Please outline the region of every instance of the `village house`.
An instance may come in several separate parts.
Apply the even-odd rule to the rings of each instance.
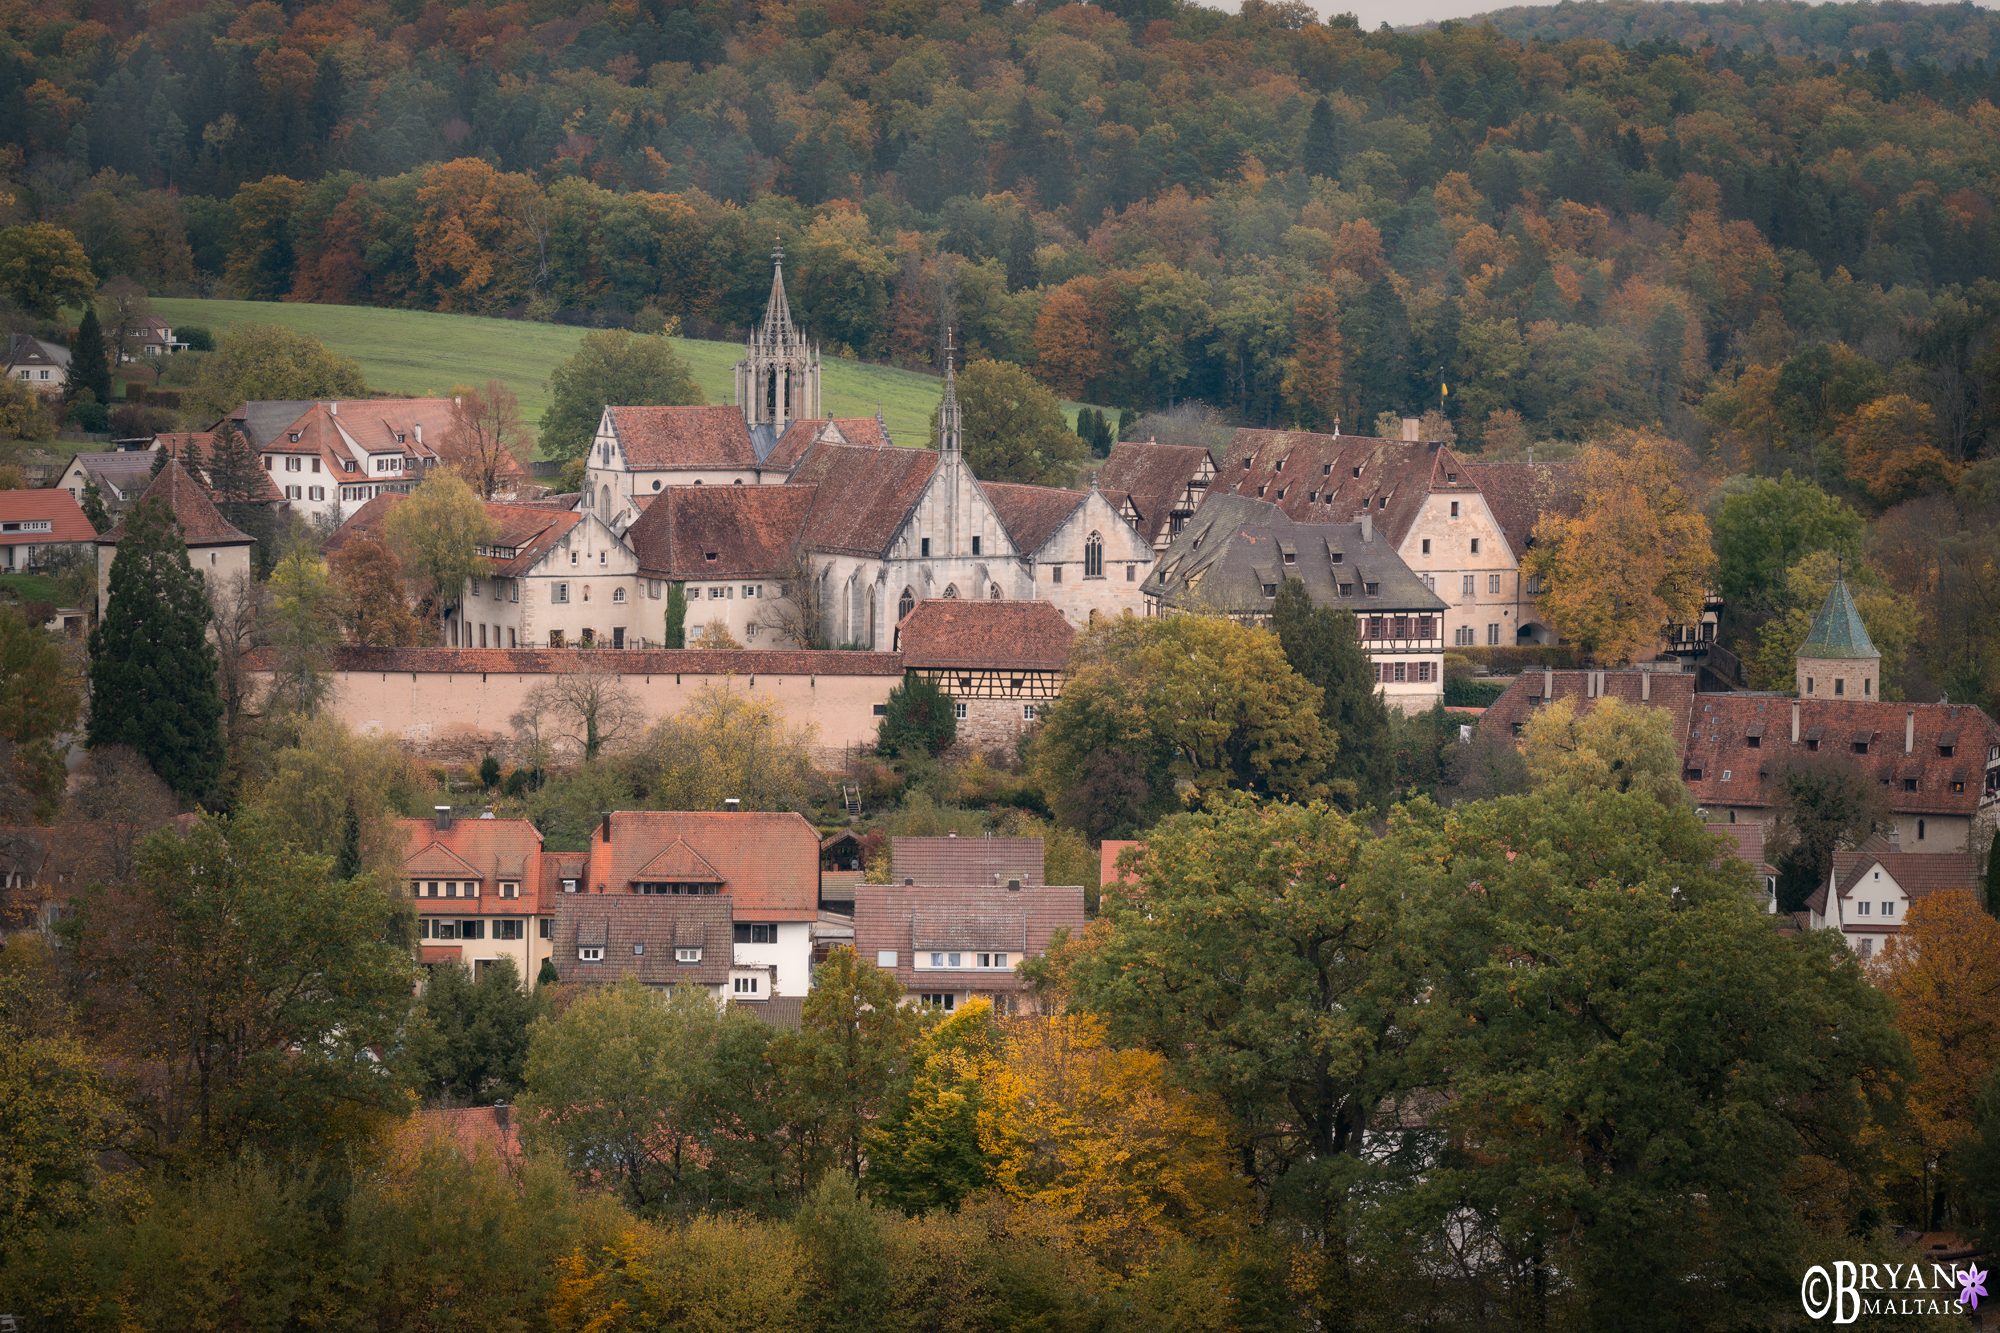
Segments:
[[[1977,856],[1969,853],[1904,852],[1893,829],[1887,835],[1875,834],[1852,850],[1835,852],[1828,882],[1820,886],[1807,902],[1810,928],[1839,930],[1849,948],[1864,959],[1880,953],[1902,930],[1911,904],[1932,893],[1947,890],[1975,891],[1978,879]]]
[[[205,462],[213,442],[213,432],[165,432],[154,435],[143,447],[94,452],[80,452],[68,458],[51,486],[67,491],[80,505],[88,488],[94,484],[107,514],[115,518],[129,508],[151,484],[160,453],[181,461],[184,467],[194,467],[190,460],[198,456],[204,463],[192,474],[206,486]],[[279,509],[285,506],[284,493],[265,476],[260,474],[255,499]]]
[[[557,903],[556,968],[565,981],[604,983],[629,973],[658,989],[684,983],[702,985],[718,997],[748,1004],[804,994],[810,989],[811,929],[818,918],[820,838],[798,813],[620,811],[608,813],[593,837],[585,876]]]
[[[46,396],[59,396],[66,387],[71,356],[69,349],[37,339],[25,334],[9,334],[5,363],[0,365],[0,376],[25,383],[37,393]]]
[[[1210,452],[1204,447],[1167,445],[1150,442],[1116,442],[1099,473],[1098,484],[1108,493],[1123,493],[1135,528],[1147,540],[1157,558],[1201,505],[1217,472]]]
[[[1082,887],[1033,885],[1013,877],[1001,883],[935,885],[917,877],[899,875],[896,885],[857,885],[853,926],[856,955],[890,973],[916,1003],[949,1012],[975,999],[988,999],[997,1014],[1031,1012],[1034,1002],[1032,986],[1019,972],[1020,964],[1045,952],[1057,929],[1078,933],[1087,925]]]
[[[191,566],[203,576],[212,600],[239,576],[247,581],[251,573],[251,553],[256,541],[224,519],[201,484],[191,478],[177,460],[170,459],[140,496],[138,502],[164,497],[181,527]],[[99,587],[98,610],[100,621],[108,605],[110,580],[119,544],[127,533],[123,519],[97,538]]]
[[[0,571],[14,572],[42,566],[53,551],[61,549],[81,550],[94,544],[98,535],[75,501],[64,488],[0,491]]]
[[[928,599],[918,602],[897,626],[897,645],[907,672],[933,682],[952,698],[956,714],[958,744],[977,750],[1011,750],[1059,695],[1065,683],[1074,630],[1058,609],[1047,602],[979,601]]]
[[[1521,563],[1543,512],[1574,513],[1579,503],[1568,464],[1472,464],[1460,459],[1448,445],[1417,440],[1417,422],[1405,420],[1403,439],[1239,429],[1207,490],[1209,501],[1222,494],[1268,500],[1298,523],[1347,522],[1366,512],[1409,568],[1447,603],[1442,629],[1446,644],[1454,648],[1552,644],[1558,637],[1536,605],[1539,590],[1522,574]]]
[[[693,644],[710,625],[719,625],[737,644],[749,647],[793,647],[802,624],[795,596],[801,585],[810,597],[814,585],[801,544],[801,533],[813,508],[816,486],[756,487],[674,485],[647,500],[638,518],[625,531],[622,538],[632,552],[654,629],[663,634],[665,597],[673,582],[682,584],[686,599],[685,642]]]
[[[545,883],[541,834],[527,819],[455,818],[450,806],[439,806],[432,820],[404,819],[395,821],[396,832],[407,839],[401,868],[417,911],[421,959],[426,968],[461,962],[476,979],[503,958],[511,960],[524,987],[532,988],[553,948],[554,917],[543,891]]]
[[[1409,713],[1427,709],[1443,700],[1443,629],[1447,604],[1399,556],[1365,510],[1356,522],[1297,522],[1273,502],[1237,496],[1213,495],[1173,541],[1143,586],[1148,614],[1219,614],[1244,623],[1268,624],[1282,584],[1293,578],[1301,581],[1315,606],[1343,607],[1356,613],[1358,634],[1373,664],[1378,688],[1388,704]]]
[[[942,836],[895,837],[891,839],[891,862],[896,882],[908,881],[934,887],[999,887],[1014,879],[1028,887],[1042,887],[1045,883],[1045,840],[1039,837],[960,837],[955,831]]]

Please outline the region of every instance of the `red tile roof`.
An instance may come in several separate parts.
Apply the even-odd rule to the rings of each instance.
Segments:
[[[622,676],[674,675],[863,676],[900,676],[905,672],[901,653],[798,650],[600,650],[592,652],[615,652]],[[391,648],[348,645],[331,649],[330,671],[447,674],[554,674],[577,669],[582,649],[518,649]],[[247,657],[252,670],[270,670],[270,649],[253,649]]]
[[[1081,886],[1025,886],[1017,891],[988,887],[939,887],[920,885],[861,885],[856,888],[854,922],[855,949],[861,961],[871,963],[893,952],[895,965],[888,969],[905,988],[914,991],[1021,991],[1029,988],[1016,969],[1020,957],[1041,955],[1057,928],[1079,933],[1087,923]],[[999,951],[1009,953],[1010,970],[939,970],[914,967],[918,947],[960,952],[963,963],[970,964],[976,951]]]
[[[816,551],[880,558],[886,556],[897,535],[902,531],[939,462],[939,453],[926,449],[876,448],[816,443],[790,477],[793,483],[813,483],[818,489],[806,529],[806,537]]]
[[[1462,475],[1475,482],[1506,537],[1517,560],[1525,555],[1529,538],[1542,515],[1551,512],[1573,517],[1580,512],[1581,500],[1573,463],[1486,463],[1464,462]]]
[[[517,915],[549,910],[539,897],[544,879],[541,835],[532,822],[524,819],[453,818],[448,829],[438,829],[436,819],[405,818],[394,821],[396,832],[407,839],[401,864],[404,878],[414,880],[463,878],[469,872],[481,880],[481,893],[475,900],[417,898],[418,911],[449,911],[452,915],[486,914]],[[519,899],[499,899],[497,886],[503,880],[519,883]]]
[[[383,524],[389,512],[406,497],[399,494],[385,494],[370,499],[357,508],[336,531],[322,543],[322,552],[329,555],[339,550],[350,541],[362,539],[384,540],[385,534]]]
[[[793,812],[687,812],[619,811],[608,816],[610,840],[605,842],[603,827],[592,834],[589,890],[613,897],[631,897],[633,883],[654,881],[659,859],[679,842],[720,880],[725,908],[745,921],[811,921],[817,918],[819,879],[819,835],[803,817]]]
[[[9,524],[28,522],[48,522],[51,526],[47,532],[8,532],[0,535],[0,540],[33,544],[94,542],[98,534],[83,515],[78,502],[64,488],[0,490],[0,521]]]
[[[607,892],[564,896],[556,904],[552,958],[561,981],[608,985],[630,974],[646,985],[719,985],[727,981],[733,958],[732,902],[728,896],[665,896]],[[583,962],[578,955],[579,947],[603,948],[602,962]],[[699,948],[699,960],[689,963],[677,962],[676,949]]]
[[[982,483],[982,488],[1007,531],[1017,553],[1025,557],[1035,554],[1088,498],[1088,493],[1047,487],[1004,483]]]
[[[891,856],[895,882],[913,878],[918,886],[983,887],[1003,886],[1008,879],[1020,878],[1024,885],[1041,885],[1044,881],[1045,842],[1040,838],[942,837],[896,837],[892,839]]]
[[[546,556],[549,551],[586,520],[583,512],[558,510],[528,505],[488,503],[486,509],[497,530],[487,550],[514,550],[512,558],[496,556],[490,559],[490,575],[501,578],[519,577],[530,573]]]
[[[1440,444],[1304,432],[1239,429],[1222,459],[1208,493],[1242,495],[1275,503],[1296,522],[1351,522],[1365,507],[1393,545],[1400,546],[1430,492],[1475,494],[1478,489],[1453,452]]]
[[[768,470],[794,468],[813,444],[824,441],[862,446],[893,447],[885,425],[875,417],[856,418],[827,418],[798,420],[789,424],[762,464]]]
[[[759,466],[749,432],[740,409],[732,406],[613,406],[608,408],[612,429],[630,467],[637,470],[712,468],[755,468]]]
[[[1201,474],[1204,464],[1213,465],[1209,453],[1204,447],[1167,445],[1150,442],[1118,442],[1113,447],[1099,475],[1100,489],[1127,492],[1140,516],[1139,530],[1156,543],[1171,513],[1173,504],[1184,496],[1190,483]]]
[[[1746,820],[1740,823],[1708,823],[1704,826],[1709,833],[1731,839],[1734,846],[1734,854],[1761,877],[1777,873],[1764,859],[1765,826],[1759,822]]]
[[[401,1160],[412,1163],[423,1149],[436,1141],[445,1144],[469,1162],[485,1157],[497,1166],[508,1167],[521,1161],[522,1151],[514,1107],[499,1105],[444,1110],[420,1111],[409,1118],[396,1132],[396,1151]]]
[[[1065,671],[1075,631],[1055,605],[1042,601],[1011,601],[984,599],[923,599],[898,624],[896,641],[907,669],[966,668],[989,670]]]
[[[679,580],[780,575],[791,568],[794,550],[814,504],[816,488],[810,485],[754,486],[671,486],[660,492],[624,533],[644,576]]]
[[[139,503],[157,496],[165,498],[180,524],[186,544],[191,547],[235,545],[250,545],[255,540],[227,522],[219,512],[203,486],[189,477],[179,462],[170,459],[140,498]],[[126,535],[125,519],[95,540],[100,545],[114,545]]]
[[[1138,876],[1131,872],[1120,872],[1117,867],[1118,857],[1128,848],[1143,848],[1145,843],[1136,841],[1105,840],[1100,846],[1100,885],[1110,885],[1116,883],[1132,887],[1139,883]]]
[[[1977,890],[1979,877],[1977,855],[1970,853],[1903,852],[1883,834],[1876,833],[1851,850],[1835,852],[1829,881],[1821,884],[1807,902],[1811,912],[1828,915],[1830,888],[1844,901],[1879,865],[1913,901],[1942,890]],[[1859,922],[1862,931],[1899,933],[1901,922]],[[1854,919],[1843,923],[1851,930],[1858,924]]]

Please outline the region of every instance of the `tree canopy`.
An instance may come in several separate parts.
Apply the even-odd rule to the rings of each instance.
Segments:
[[[619,328],[585,334],[575,354],[552,371],[549,381],[550,401],[539,424],[542,453],[556,459],[579,458],[587,454],[606,405],[699,405],[707,401],[687,365],[664,335],[639,335]]]
[[[980,480],[1062,487],[1074,484],[1077,466],[1089,456],[1085,442],[1070,428],[1055,395],[1021,367],[1004,362],[986,360],[970,362],[956,377],[956,394],[963,410],[963,447],[966,463]],[[936,411],[932,415],[933,438],[939,429]]]
[[[216,351],[203,355],[193,383],[185,392],[183,402],[189,413],[215,421],[250,400],[364,399],[369,391],[356,361],[329,351],[316,337],[278,325],[241,324],[227,329],[218,337]]]

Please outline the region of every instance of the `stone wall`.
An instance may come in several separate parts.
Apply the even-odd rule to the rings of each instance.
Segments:
[[[1870,702],[1879,699],[1879,658],[1852,659],[1808,658],[1796,658],[1796,691],[1801,698],[1822,699],[1852,699]]]

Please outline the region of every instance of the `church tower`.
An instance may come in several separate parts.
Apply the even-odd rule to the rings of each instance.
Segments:
[[[1814,619],[1809,634],[1796,652],[1797,692],[1801,697],[1879,699],[1880,654],[1874,647],[1845,583],[1844,574],[1839,571],[1825,603]]]
[[[774,252],[774,277],[764,320],[750,332],[743,359],[735,367],[735,397],[749,427],[770,426],[774,441],[792,421],[821,417],[821,369],[818,349],[809,345],[803,332],[793,324],[784,286],[782,270],[783,253],[781,244]]]

